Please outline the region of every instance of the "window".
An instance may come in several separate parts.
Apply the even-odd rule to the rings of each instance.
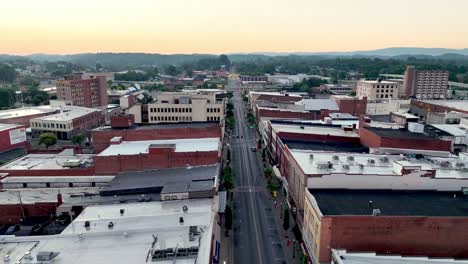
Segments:
[[[46,185],[47,188],[50,188],[50,183],[47,182]]]
[[[92,182],[91,185],[92,187],[96,187],[96,183],[94,182]]]
[[[23,183],[23,188],[27,188],[27,183]]]
[[[73,183],[71,181],[69,184],[70,189],[71,188],[73,187]]]

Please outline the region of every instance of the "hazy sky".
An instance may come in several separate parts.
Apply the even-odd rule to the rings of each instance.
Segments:
[[[462,48],[468,47],[468,0],[238,0],[234,1],[214,0],[3,0],[0,4],[0,53],[22,54],[41,53],[55,53],[64,54],[89,52],[209,53],[276,51],[291,52],[304,51],[339,51],[362,50],[399,46]]]

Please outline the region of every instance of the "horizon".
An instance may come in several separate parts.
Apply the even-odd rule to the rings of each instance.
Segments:
[[[417,47],[409,46],[407,47],[387,47],[374,49],[364,50],[351,50],[347,51],[341,50],[319,51],[295,51],[291,52],[281,51],[254,51],[238,52],[216,53],[167,53],[155,52],[123,51],[116,52],[110,51],[85,52],[79,53],[45,53],[41,52],[26,54],[16,54],[0,53],[0,55],[13,56],[22,56],[26,57],[31,56],[37,56],[41,55],[50,56],[71,56],[85,54],[140,54],[163,55],[223,55],[253,55],[276,54],[286,54],[309,53],[312,55],[328,54],[329,53],[350,53],[369,52],[385,50],[392,49],[422,49],[426,50],[437,49],[458,50],[460,51],[468,49],[468,47],[464,48],[457,48],[435,47]],[[424,55],[423,53],[420,55]]]
[[[360,0],[352,1],[332,0],[325,2],[314,0],[296,0],[288,3],[259,0],[254,1],[240,0],[234,4],[211,0],[189,1],[178,0],[168,1],[135,0],[131,2],[123,0],[94,2],[90,0],[83,0],[78,3],[56,0],[35,1],[29,0],[4,2],[0,11],[0,32],[2,39],[0,54],[24,55],[37,54],[51,54],[58,55],[107,52],[118,53],[199,54],[343,52],[373,50],[388,47],[442,47],[450,49],[460,49],[468,47],[468,20],[463,18],[468,7],[468,1],[454,0],[449,4],[437,2],[396,0],[389,4],[382,0]]]

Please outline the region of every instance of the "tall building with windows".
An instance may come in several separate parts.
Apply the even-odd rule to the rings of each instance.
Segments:
[[[414,66],[410,65],[406,68],[404,80],[403,89],[406,97],[414,97],[418,99],[445,99],[447,95],[448,83],[448,79],[449,75],[448,71],[432,70],[416,70]]]
[[[217,94],[212,92],[179,92],[161,93],[156,97],[154,102],[148,104],[148,123],[166,123],[189,122],[208,122],[212,121],[217,122],[221,122],[224,120],[225,102],[225,98],[217,98]]]
[[[356,92],[357,96],[361,98],[366,97],[369,101],[378,100],[394,99],[398,98],[399,86],[401,85],[397,83],[389,81],[385,81],[378,79],[380,80],[362,80],[357,82]]]
[[[57,98],[69,105],[93,108],[102,107],[107,106],[108,102],[106,76],[89,76],[89,78],[84,78],[82,74],[73,74],[69,75],[65,75],[63,80],[57,80]]]

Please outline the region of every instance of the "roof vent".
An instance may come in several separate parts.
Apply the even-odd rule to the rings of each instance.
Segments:
[[[108,228],[111,229],[114,227],[114,224],[111,220],[108,224]]]
[[[381,210],[379,209],[373,209],[372,214],[374,216],[380,216],[381,214]]]
[[[125,212],[125,209],[120,209],[120,215],[123,216]]]
[[[313,159],[314,157],[313,153],[312,155],[311,153],[309,156],[309,159]]]
[[[32,260],[31,252],[29,251],[27,251],[24,255],[24,259],[28,260]]]
[[[305,129],[305,128],[302,124],[300,127],[301,129]]]
[[[183,212],[186,213],[188,212],[188,207],[184,205],[182,208]]]
[[[389,158],[385,156],[383,157],[381,157],[380,160],[382,162],[386,162],[384,163],[389,162]]]
[[[89,227],[90,229],[90,221],[85,221],[84,226],[84,227],[88,229]]]
[[[364,165],[363,164],[359,164],[359,166],[360,170],[364,170]]]
[[[59,255],[59,252],[47,251],[41,251],[36,254],[36,258],[38,262],[49,262],[53,260],[53,259]]]
[[[349,161],[354,161],[354,157],[352,156],[348,156],[347,159]]]
[[[344,164],[342,165],[343,169],[348,170],[350,169],[350,166],[346,164]]]
[[[183,224],[184,222],[184,221],[183,217],[179,217],[179,223]]]
[[[338,161],[339,160],[339,156],[335,155],[333,155],[333,160]]]
[[[3,260],[4,263],[6,264],[10,262],[10,256],[8,255],[4,255]]]

